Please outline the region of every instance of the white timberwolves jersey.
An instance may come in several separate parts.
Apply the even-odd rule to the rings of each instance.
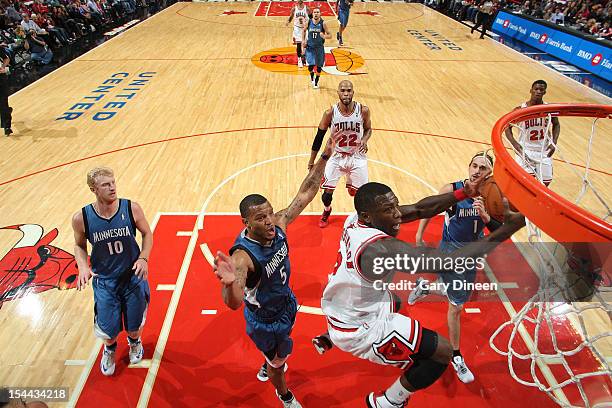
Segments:
[[[526,150],[542,152],[546,150],[552,139],[547,131],[549,124],[549,120],[548,116],[545,116],[526,120],[520,123],[521,133],[519,140],[519,144]],[[527,104],[525,101],[521,106],[521,108],[527,108]]]
[[[347,218],[340,242],[340,248],[334,272],[329,276],[329,280],[323,294],[321,304],[324,314],[334,320],[334,324],[341,326],[345,324],[347,328],[355,327],[393,312],[393,298],[389,291],[381,289],[379,282],[376,290],[372,281],[362,275],[358,261],[360,256],[367,245],[381,239],[389,238],[387,234],[377,229],[366,226],[358,221],[357,213],[354,213]]]
[[[337,104],[333,106],[333,115],[331,123],[331,136],[335,143],[335,152],[345,154],[353,154],[358,153],[363,136],[363,126],[362,107],[360,103],[354,101],[354,109],[352,113],[348,115],[342,114]]]
[[[305,5],[302,9],[300,9],[296,6],[294,10],[294,17],[293,15],[294,26],[297,30],[298,27],[300,30],[304,28],[305,24],[308,20],[307,9]]]

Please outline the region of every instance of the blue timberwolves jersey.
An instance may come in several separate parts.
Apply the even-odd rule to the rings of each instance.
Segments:
[[[92,246],[91,259],[92,270],[94,274],[98,274],[100,278],[116,279],[123,278],[133,273],[132,268],[140,253],[140,249],[136,240],[136,229],[131,207],[130,200],[120,198],[118,211],[109,219],[104,219],[98,215],[91,204],[82,209],[86,237]]]
[[[485,225],[477,211],[473,206],[474,201],[471,197],[459,202],[445,212],[445,222],[443,227],[442,240],[440,244],[440,249],[450,251],[460,248],[468,243],[478,240],[482,236]],[[464,185],[463,181],[452,182],[453,190],[461,189]]]
[[[318,24],[315,24],[311,18],[308,23],[308,32],[307,44],[308,48],[323,47],[324,41],[323,37],[321,35],[324,31],[323,23],[323,19],[320,19]]]
[[[276,236],[268,247],[246,236],[246,229],[239,234],[230,250],[230,255],[238,249],[245,250],[252,260],[255,268],[255,273],[247,278],[244,301],[249,309],[261,317],[271,317],[284,310],[288,297],[292,295],[289,285],[290,272],[289,251],[286,236],[282,229],[276,226]]]

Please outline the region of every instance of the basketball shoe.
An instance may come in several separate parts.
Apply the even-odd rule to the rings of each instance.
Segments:
[[[298,58],[298,64],[297,62],[298,68],[303,68],[303,63],[301,58]]]
[[[276,390],[276,394],[282,403],[284,407],[285,408],[302,408],[302,406],[296,399],[292,392],[290,390],[289,392],[291,395],[291,399],[288,401],[283,400]]]
[[[408,305],[414,305],[417,300],[428,295],[430,290],[424,287],[429,284],[429,281],[423,278],[419,277],[416,282],[416,288],[409,293],[408,300]]]
[[[366,398],[366,403],[368,408],[404,408],[406,405],[408,400],[401,404],[395,404],[389,401],[386,396],[384,392],[375,393],[371,392]]]
[[[454,356],[451,362],[453,367],[455,370],[459,379],[464,383],[469,383],[474,381],[474,376],[465,363],[464,358],[460,355],[456,355],[458,356]]]
[[[141,339],[139,338],[136,342],[132,343],[131,343],[129,338],[128,337],[129,351],[129,356],[130,364],[135,364],[139,363],[142,359],[143,358],[144,350]]]
[[[100,365],[101,370],[102,374],[106,376],[110,376],[114,374],[115,368],[115,351],[110,350],[104,345],[103,353]]]
[[[319,222],[319,227],[321,228],[325,228],[329,223],[328,219],[331,214],[331,207],[329,211],[325,210],[323,212],[321,218]]]
[[[265,382],[269,380],[269,378],[267,370],[267,364],[264,360],[264,362],[257,374],[257,379],[262,382]],[[288,364],[286,362],[284,365],[284,372],[286,372],[288,368]]]
[[[325,353],[327,351],[333,348],[333,345],[330,339],[328,334],[323,334],[313,338],[312,341],[313,345],[318,353],[321,355]]]

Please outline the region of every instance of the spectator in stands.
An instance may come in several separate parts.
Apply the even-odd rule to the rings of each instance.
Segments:
[[[6,14],[9,19],[14,23],[19,23],[22,21],[22,17],[20,13],[17,10],[15,6],[11,3],[5,3],[3,4],[7,4],[6,9]]]
[[[26,39],[25,48],[30,50],[31,54],[33,60],[42,64],[43,65],[49,64],[52,60],[53,54],[46,43],[42,38],[38,37],[35,30],[30,30],[27,35]]]
[[[39,35],[46,35],[47,33],[45,30],[38,26],[38,25],[35,21],[30,19],[30,15],[28,13],[24,12],[23,11],[22,16],[23,20],[21,22],[21,26],[24,30],[27,33],[32,30],[37,31],[35,32]]]
[[[564,24],[564,19],[565,17],[560,7],[557,7],[554,12],[551,16],[549,21],[555,24]]]

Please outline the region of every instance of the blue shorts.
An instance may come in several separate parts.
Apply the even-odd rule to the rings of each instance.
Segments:
[[[315,65],[322,68],[325,64],[325,52],[324,47],[317,47],[315,48],[307,47],[305,52],[306,56],[307,65],[312,66],[310,65]]]
[[[338,11],[338,20],[339,22],[342,27],[346,27],[348,25],[349,15],[349,11],[348,9],[346,10],[339,8]]]
[[[150,298],[150,292],[148,282],[133,275],[127,282],[120,283],[117,279],[101,279],[94,276],[92,285],[94,292],[94,324],[96,335],[104,339],[111,339],[117,337],[122,330],[133,331],[139,330],[145,322],[147,308]]]
[[[244,314],[246,322],[246,329],[247,333],[257,347],[267,358],[271,360],[276,356],[280,358],[285,358],[292,352],[293,342],[290,336],[295,322],[297,310],[297,302],[294,296],[292,295],[286,305],[285,310],[280,313],[273,321],[264,321],[257,318],[253,312],[246,307],[244,309]]]

